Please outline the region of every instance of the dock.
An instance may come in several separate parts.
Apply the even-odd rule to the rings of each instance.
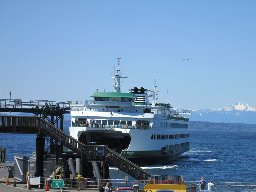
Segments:
[[[84,178],[96,178],[97,182],[103,179],[109,179],[109,166],[113,166],[118,168],[129,175],[133,178],[139,180],[147,180],[151,177],[150,173],[142,169],[137,165],[122,156],[113,150],[103,145],[86,145],[83,143],[66,134],[63,129],[64,114],[68,114],[70,111],[70,102],[56,102],[45,100],[24,102],[20,99],[6,100],[8,99],[0,99],[0,133],[27,134],[36,134],[36,136],[35,171],[34,175],[37,177],[47,178],[51,175],[46,175],[45,169],[50,169],[51,166],[46,166],[46,161],[49,160],[54,162],[54,167],[62,170],[62,177],[69,178],[71,174],[75,179],[79,173]],[[17,164],[18,160],[22,166],[18,165],[20,173],[20,177],[23,183],[26,179],[26,173],[29,171],[27,162],[30,162],[29,158],[22,157],[14,160]],[[53,169],[49,172],[55,172],[58,170]],[[101,185],[103,183],[97,183],[97,186]],[[13,113],[19,113],[14,116]]]

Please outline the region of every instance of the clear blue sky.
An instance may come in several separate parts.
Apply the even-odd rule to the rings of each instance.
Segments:
[[[151,89],[155,78],[160,91],[159,100],[164,101],[169,100],[173,106],[191,109],[206,108],[217,108],[234,104],[240,101],[256,106],[256,91],[255,87],[256,77],[256,0],[208,0],[183,1],[177,0],[100,0],[80,0],[72,1],[63,0],[45,1],[23,0],[0,0],[0,98],[9,98],[9,92],[12,91],[12,97],[26,100],[35,99],[50,99],[59,101],[76,100],[86,100],[97,89],[113,90],[111,76],[117,57],[122,57],[121,67],[123,72],[129,78],[122,81],[122,90],[125,91],[134,86],[143,86]]]

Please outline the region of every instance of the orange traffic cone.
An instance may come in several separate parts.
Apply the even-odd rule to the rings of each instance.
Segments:
[[[45,191],[49,191],[48,183],[45,187]]]
[[[16,178],[14,178],[13,185],[13,187],[16,187]]]
[[[8,176],[6,180],[6,185],[10,185],[10,182]]]

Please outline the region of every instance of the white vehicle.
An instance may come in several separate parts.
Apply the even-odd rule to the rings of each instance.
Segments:
[[[169,103],[156,103],[157,87],[155,84],[152,91],[142,88],[135,87],[128,92],[121,92],[120,79],[125,77],[121,76],[119,58],[118,60],[118,68],[114,76],[114,84],[115,92],[103,92],[97,91],[92,95],[93,101],[86,101],[84,105],[72,105],[71,112],[71,126],[69,130],[71,136],[86,144],[99,144],[106,145],[111,148],[120,153],[127,158],[136,162],[142,162],[147,158],[147,162],[170,161],[177,157],[181,154],[189,150],[188,118],[174,110]],[[152,96],[152,102],[149,102],[149,92]]]

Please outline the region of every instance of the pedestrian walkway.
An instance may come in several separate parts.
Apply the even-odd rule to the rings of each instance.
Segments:
[[[41,189],[33,188],[29,190],[27,188],[26,184],[17,184],[16,188],[15,186],[14,188],[12,183],[9,184],[11,185],[7,185],[4,183],[0,183],[0,192],[23,192],[27,191],[36,192],[40,192],[45,191],[45,189]],[[73,189],[72,190],[66,189],[61,190],[64,192],[75,192],[76,190],[76,192],[79,190]],[[95,190],[87,189],[85,190],[81,190],[79,191],[94,192],[98,192],[98,190]],[[62,191],[60,190],[62,189],[49,189],[49,191],[58,192]]]

